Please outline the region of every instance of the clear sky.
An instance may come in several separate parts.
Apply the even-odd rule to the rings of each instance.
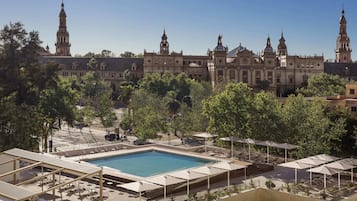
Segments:
[[[178,51],[183,50],[184,54],[192,54],[205,55],[208,48],[212,49],[216,45],[218,33],[223,35],[223,42],[231,50],[240,44],[256,52],[260,52],[265,46],[267,35],[271,37],[272,44],[275,50],[282,31],[286,40],[289,54],[306,55],[324,55],[326,59],[334,59],[334,52],[342,7],[344,6],[347,23],[347,31],[350,36],[353,60],[357,60],[357,12],[353,11],[357,8],[357,1],[353,0],[64,0],[68,30],[70,34],[71,54],[84,54],[90,51],[98,53],[105,49],[111,50],[117,55],[125,51],[131,51],[135,53],[143,53],[144,49],[148,51],[159,51],[159,45],[164,27],[167,33],[171,51]],[[28,31],[35,30],[39,31],[44,46],[49,45],[51,52],[55,50],[54,44],[58,27],[61,0],[1,0],[0,25],[2,27],[10,22],[20,21]]]

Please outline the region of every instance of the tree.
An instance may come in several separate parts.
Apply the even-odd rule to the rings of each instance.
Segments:
[[[156,115],[152,115],[151,120],[156,119],[156,121],[160,120],[162,126],[156,127],[151,131],[160,132],[171,132],[179,137],[183,137],[184,135],[193,131],[205,131],[207,124],[207,119],[202,114],[202,100],[208,97],[211,93],[211,89],[209,84],[204,82],[200,83],[189,78],[185,74],[180,74],[176,76],[168,73],[161,74],[155,74],[147,75],[139,84],[139,89],[134,90],[130,96],[129,109],[131,111],[131,117],[130,115],[121,122],[121,125],[127,128],[130,123],[134,132],[134,133],[139,129],[138,125],[143,123],[138,121],[138,111],[155,111]],[[155,135],[150,135],[151,137]]]
[[[107,82],[103,81],[97,73],[91,71],[88,72],[82,77],[80,82],[81,84],[80,88],[81,92],[81,99],[85,106],[87,110],[92,109],[94,110],[93,113],[100,118],[102,125],[106,128],[111,127],[115,118],[115,114],[113,110],[113,104],[111,98],[112,90]]]
[[[285,123],[285,130],[283,133],[282,139],[286,139],[288,143],[296,144],[300,146],[299,153],[302,156],[306,156],[321,153],[330,153],[333,143],[340,138],[347,131],[344,129],[345,119],[340,118],[335,121],[331,121],[325,113],[327,107],[326,103],[319,100],[314,100],[309,102],[301,95],[295,96],[289,96],[283,108],[283,119]]]
[[[53,63],[43,64],[39,64],[38,59],[39,53],[42,48],[40,46],[41,43],[38,32],[34,32],[27,33],[22,24],[18,22],[5,25],[0,32],[0,107],[1,114],[0,127],[0,149],[6,149],[16,147],[33,150],[38,150],[38,138],[47,136],[51,133],[53,129],[59,128],[61,119],[70,121],[73,115],[69,108],[74,108],[73,97],[68,97],[69,94],[64,92],[69,88],[63,88],[58,78],[57,73],[59,69],[58,65]],[[54,125],[58,122],[58,126]]]
[[[280,138],[284,128],[283,126],[284,124],[282,120],[281,108],[281,104],[276,97],[275,97],[270,93],[261,92],[254,95],[252,104],[251,119],[250,125],[252,130],[252,135],[255,139],[264,140],[270,140],[280,142],[284,142],[284,139]]]
[[[74,121],[76,117],[76,112],[77,110],[76,105],[79,99],[79,95],[76,90],[72,88],[72,82],[68,79],[63,78],[59,80],[58,85],[54,88],[49,88],[42,91],[40,95],[39,110],[44,116],[44,127],[46,127],[47,132],[43,132],[43,138],[45,143],[44,148],[46,151],[47,147],[47,140],[49,135],[53,136],[53,131],[61,128],[62,121],[66,121],[68,125],[73,125]]]
[[[208,132],[216,133],[221,136],[229,136],[246,137],[250,136],[251,130],[249,123],[251,118],[252,104],[253,96],[252,89],[245,84],[241,83],[235,84],[228,84],[222,92],[211,97],[203,102],[203,113],[209,120]]]
[[[135,56],[135,54],[129,51],[125,51],[125,52],[120,54],[120,57],[125,58],[134,58]]]
[[[308,80],[308,84],[306,88],[302,88],[297,90],[298,93],[302,93],[306,96],[329,96],[340,95],[345,94],[345,86],[347,82],[347,80],[338,76],[339,75],[334,75],[323,73],[318,74],[312,77]]]
[[[112,51],[108,50],[102,50],[101,53],[101,57],[110,58],[111,57],[115,57],[114,53]]]

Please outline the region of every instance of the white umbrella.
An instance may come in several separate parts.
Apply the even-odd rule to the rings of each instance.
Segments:
[[[201,178],[205,176],[205,175],[200,173],[189,170],[181,170],[183,171],[174,172],[170,174],[169,175],[174,177],[183,179],[187,180],[187,197],[189,200],[189,181],[195,179]]]
[[[286,143],[279,143],[278,146],[278,148],[284,149],[285,151],[285,162],[287,162],[288,152],[288,150],[295,149],[299,147],[299,146]]]
[[[234,156],[234,142],[237,142],[238,138],[234,137],[235,136],[232,136],[228,137],[224,137],[219,139],[223,141],[231,142],[231,158],[235,157]]]
[[[217,137],[217,135],[208,133],[199,133],[192,136],[202,138],[204,138],[205,146],[205,152],[207,152],[207,148],[206,141],[208,138],[212,138]]]
[[[245,171],[245,178],[246,176],[246,170],[247,166],[235,164],[236,163],[225,161],[217,163],[216,163],[211,166],[213,167],[222,169],[227,170],[227,183],[228,181],[227,185],[229,188],[230,184],[230,171],[239,169],[243,169],[244,167]]]
[[[352,172],[354,167],[352,164],[350,164],[343,161],[345,160],[338,160],[340,161],[336,161],[331,163],[329,163],[324,166],[331,168],[339,170],[346,170],[352,169]],[[338,186],[340,189],[340,171],[338,173]],[[353,174],[352,175],[353,177]]]
[[[316,166],[324,164],[331,161],[336,160],[335,157],[329,156],[325,154],[321,154],[319,155],[311,156],[309,157],[297,160],[296,161],[296,162],[309,164],[311,165],[310,169],[314,166]],[[310,171],[310,185],[312,182],[312,173],[314,173]]]
[[[164,187],[164,200],[166,200],[167,194],[167,186],[180,183],[185,181],[185,180],[177,178],[167,175],[160,175],[162,176],[157,176],[149,178],[147,178],[147,181],[153,183],[161,185],[165,186]]]
[[[314,165],[303,163],[302,163],[295,161],[291,161],[293,162],[282,163],[284,164],[280,164],[277,166],[292,168],[295,170],[295,183],[297,183],[297,169],[304,169],[312,167]]]
[[[345,158],[347,159],[342,159],[343,162],[351,165],[355,167],[357,167],[357,159],[351,158]],[[351,168],[351,183],[353,183],[353,168]]]
[[[324,165],[322,166],[318,166],[320,167],[313,168],[307,171],[321,174],[325,175],[324,176],[324,189],[326,189],[326,175],[333,175],[339,172],[338,170],[331,168],[328,167]]]
[[[152,190],[156,189],[161,188],[161,186],[151,183],[150,183],[143,181],[139,181],[137,182],[133,182],[120,185],[117,187],[121,187],[129,190],[134,191],[139,193],[139,200],[141,200],[141,192],[148,191],[148,190]]]
[[[207,190],[211,189],[210,188],[210,176],[225,173],[223,172],[227,172],[225,170],[216,168],[211,166],[204,166],[202,167],[197,168],[192,170],[199,173],[206,174],[207,176]]]

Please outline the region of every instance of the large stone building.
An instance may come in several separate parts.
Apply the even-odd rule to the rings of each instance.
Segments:
[[[62,2],[59,17],[59,28],[57,32],[56,43],[56,50],[55,54],[50,54],[48,46],[44,51],[40,59],[40,63],[54,62],[59,64],[61,68],[59,75],[66,77],[70,76],[75,77],[79,77],[83,76],[86,72],[90,71],[94,71],[98,73],[103,80],[110,82],[111,86],[115,89],[119,86],[121,82],[131,80],[140,80],[143,76],[143,58],[105,58],[83,57],[71,57],[70,51],[69,34],[67,30],[66,18],[66,14],[64,9],[64,5]]]
[[[228,49],[222,46],[222,36],[219,37],[217,46],[210,53],[211,59],[208,66],[212,83],[213,85],[218,84],[221,82],[225,83],[230,82],[243,82],[256,89],[265,89],[274,92],[279,96],[286,95],[288,92],[305,85],[309,77],[323,72],[323,56],[309,56],[311,57],[292,56],[288,55],[286,43],[282,33],[279,43],[276,54],[271,45],[270,37],[267,38],[266,46],[261,55],[256,55],[250,50],[241,46],[241,45],[227,53]]]
[[[162,73],[167,72],[175,74],[184,73],[193,79],[200,80],[210,81],[212,86],[223,85],[230,82],[242,82],[257,90],[263,89],[276,93],[277,96],[284,96],[292,92],[297,88],[305,86],[308,79],[314,75],[324,72],[332,74],[336,74],[351,79],[357,79],[357,63],[352,63],[351,57],[350,40],[347,34],[347,21],[343,9],[340,21],[340,28],[336,43],[336,57],[335,62],[324,62],[323,56],[305,56],[289,55],[285,38],[282,33],[276,50],[272,47],[270,37],[267,38],[266,44],[264,49],[261,53],[257,54],[241,45],[229,51],[228,48],[222,45],[222,35],[218,37],[217,45],[213,50],[209,50],[207,55],[184,55],[182,51],[178,52],[170,52],[170,48],[167,35],[165,29],[161,37],[160,48],[159,52],[150,52],[144,51],[144,58],[91,58],[71,57],[70,51],[69,34],[67,30],[65,7],[62,2],[59,17],[59,27],[56,39],[56,50],[55,54],[50,54],[48,47],[41,58],[41,62],[47,62],[51,61],[59,63],[62,68],[59,75],[66,76],[83,76],[88,70],[97,70],[103,79],[109,81],[115,86],[128,79],[135,80],[141,79],[145,74],[154,73]],[[89,67],[88,63],[95,63],[95,68]]]
[[[176,52],[169,52],[169,47],[168,38],[166,34],[165,29],[161,38],[160,46],[160,50],[158,53],[152,52],[148,52],[144,51],[144,74],[153,73],[162,73],[167,72],[175,74],[186,73],[190,77],[197,80],[208,80],[207,61],[208,63],[209,58],[208,56],[192,55],[183,55],[182,51],[178,53]]]

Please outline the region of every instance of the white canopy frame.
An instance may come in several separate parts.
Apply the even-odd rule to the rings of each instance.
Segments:
[[[224,173],[225,172],[227,171],[222,169],[221,169],[210,166],[204,166],[200,167],[192,170],[195,172],[196,172],[207,175],[207,189],[209,192],[210,188],[210,176],[212,176]]]
[[[187,182],[187,198],[189,201],[190,184],[190,180],[192,180],[205,177],[206,175],[201,173],[195,172],[191,170],[181,170],[183,171],[174,172],[168,175],[178,178],[185,179]]]
[[[185,180],[178,178],[173,177],[169,175],[159,175],[161,176],[156,176],[148,178],[145,180],[151,183],[158,184],[164,186],[164,200],[167,200],[167,186],[171,185],[185,182]]]
[[[102,199],[103,197],[103,172],[102,168],[87,165],[79,164],[74,162],[66,161],[56,158],[42,154],[28,151],[16,148],[2,152],[1,154],[9,156],[13,158],[0,164],[13,163],[13,170],[4,173],[0,175],[0,178],[9,175],[13,175],[14,185],[3,182],[4,183],[0,183],[0,195],[8,198],[14,200],[25,200],[29,199],[32,200],[37,198],[37,197],[50,191],[55,195],[55,190],[74,182],[86,178],[91,178],[95,176],[99,176],[99,198]],[[59,179],[61,176],[61,172],[65,172],[79,177],[69,181],[55,185],[54,181],[52,188],[44,189],[40,192],[35,192],[27,191],[27,197],[23,197],[23,195],[19,194],[13,194],[11,197],[11,192],[7,191],[6,190],[9,185],[11,185],[13,189],[21,188],[20,185],[30,182],[35,181],[42,179],[46,176],[50,175],[54,178],[57,173],[59,174]],[[42,173],[44,168],[48,168],[52,170],[50,173],[32,178],[16,184],[16,174],[22,171],[28,170],[36,167],[41,167]],[[16,165],[17,161],[23,161],[31,164],[21,168],[17,168]],[[30,196],[28,192],[32,193]]]
[[[323,165],[321,166],[307,170],[307,171],[316,173],[323,174],[324,176],[324,188],[325,190],[327,186],[326,183],[326,175],[333,175],[337,173],[340,173],[340,171],[333,168],[330,168],[325,165]],[[338,178],[338,183],[340,183],[340,178]]]
[[[246,175],[247,171],[246,171],[248,166],[236,164],[232,162],[224,161],[212,165],[212,167],[223,169],[227,171],[227,186],[229,189],[230,185],[230,172],[234,170],[243,169],[244,169],[244,175],[246,180]]]
[[[207,152],[207,139],[213,138],[212,139],[218,136],[219,135],[208,133],[204,132],[206,133],[201,133],[195,134],[192,136],[200,138],[204,138],[204,142],[205,152]]]
[[[263,141],[255,140],[250,138],[244,139],[242,139],[232,136],[228,137],[219,138],[221,139],[219,140],[226,141],[230,141],[231,143],[231,155],[233,159],[234,148],[234,144],[232,143],[237,142],[247,144],[248,144],[248,161],[251,161],[251,145],[257,145],[266,146],[267,148],[267,153],[266,160],[267,158],[267,163],[269,163],[269,148],[271,147],[283,149],[285,150],[285,162],[287,162],[288,154],[288,150],[296,149],[300,147],[299,146],[286,143],[278,143],[270,141]]]
[[[159,185],[158,185],[144,181],[136,181],[138,182],[133,182],[120,185],[118,187],[124,188],[133,191],[138,192],[139,196],[139,201],[141,201],[142,193],[143,192],[157,189],[162,187]]]

